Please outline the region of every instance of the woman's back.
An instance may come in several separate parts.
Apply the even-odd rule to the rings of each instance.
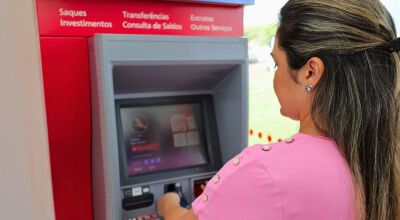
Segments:
[[[202,195],[193,203],[193,209],[199,220],[239,219],[298,220],[322,219],[327,220],[351,220],[356,219],[356,213],[357,209],[351,174],[346,162],[333,141],[325,137],[300,134],[294,136],[292,141],[286,141],[270,145],[270,151],[263,145],[256,145],[248,148],[226,164],[208,184]]]

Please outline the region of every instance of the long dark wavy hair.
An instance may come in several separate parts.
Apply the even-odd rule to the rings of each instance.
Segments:
[[[400,129],[399,106],[400,54],[390,49],[390,45],[396,37],[396,32],[393,20],[384,6],[377,0],[289,0],[280,13],[280,25],[277,32],[279,46],[285,51],[291,71],[292,78],[296,80],[296,70],[300,69],[311,57],[318,57],[325,63],[325,71],[317,87],[311,110],[312,118],[317,127],[335,140],[351,168],[360,206],[359,215],[361,220],[400,220],[399,200],[400,196]]]

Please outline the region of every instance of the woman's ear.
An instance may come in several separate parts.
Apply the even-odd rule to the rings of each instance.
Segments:
[[[300,72],[298,82],[304,85],[310,84],[313,88],[317,86],[325,71],[325,66],[323,62],[320,58],[316,57],[311,57],[301,69],[301,74]]]

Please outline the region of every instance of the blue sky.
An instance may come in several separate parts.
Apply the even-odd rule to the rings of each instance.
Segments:
[[[277,22],[279,10],[288,0],[255,0],[255,5],[247,6],[245,7],[244,22],[245,26],[253,26],[261,24],[265,24]],[[400,36],[400,0],[381,0],[391,13],[395,21],[397,28],[398,36]]]

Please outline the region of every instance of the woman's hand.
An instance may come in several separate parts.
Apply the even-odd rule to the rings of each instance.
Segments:
[[[206,186],[208,183],[208,181],[206,181],[202,184],[200,185],[202,186],[200,186],[203,191],[205,190]]]
[[[160,215],[164,216],[169,213],[167,212],[169,211],[180,207],[180,198],[178,194],[173,192],[168,192],[170,193],[167,193],[158,198],[157,202],[157,206],[158,212]]]
[[[157,209],[159,214],[164,217],[165,220],[198,220],[196,215],[195,214],[192,210],[189,210],[180,206],[180,198],[178,194],[173,192],[169,192],[158,198],[157,203]]]

